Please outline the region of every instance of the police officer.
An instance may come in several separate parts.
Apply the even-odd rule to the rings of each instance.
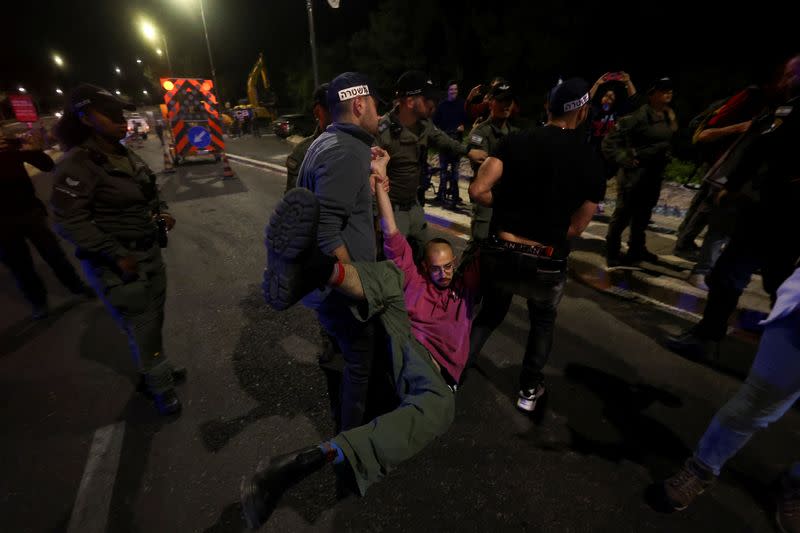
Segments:
[[[331,122],[330,114],[328,110],[326,94],[329,84],[325,83],[317,88],[313,95],[312,112],[317,122],[317,126],[314,132],[311,136],[305,138],[297,144],[286,160],[287,174],[286,192],[296,186],[300,167],[307,152],[313,141],[320,136]]]
[[[488,94],[489,118],[476,124],[468,137],[468,149],[478,149],[490,154],[496,149],[502,139],[512,133],[519,131],[516,127],[512,126],[509,122],[515,100],[512,87],[508,82],[504,81],[499,84],[493,85]],[[471,237],[474,242],[482,241],[488,237],[493,208],[474,203],[473,216],[471,224]],[[473,180],[477,174],[480,163],[472,162]]]
[[[163,210],[166,206],[158,197],[155,175],[141,158],[119,143],[126,133],[127,127],[122,110],[135,108],[100,87],[85,84],[77,87],[70,95],[65,113],[56,128],[56,134],[67,151],[56,167],[52,203],[57,231],[76,246],[76,256],[82,260],[86,275],[128,337],[130,350],[143,376],[145,390],[152,398],[158,411],[165,415],[178,413],[182,407],[174,389],[175,380],[185,380],[185,369],[177,370],[168,362],[163,350],[162,333],[166,292],[166,273],[159,246],[166,246],[166,231],[174,227],[175,219]]]
[[[650,219],[652,210],[658,202],[664,171],[669,159],[672,137],[677,128],[676,116],[668,104],[672,101],[673,85],[671,79],[665,77],[655,81],[648,91],[648,102],[634,112],[620,120],[615,128],[602,141],[602,151],[606,158],[614,161],[622,167],[617,186],[617,204],[610,223],[606,240],[607,248],[607,263],[609,267],[619,266],[624,258],[620,258],[621,239],[624,229],[630,224],[629,248],[624,263],[632,264],[643,260],[656,262],[657,256],[646,249],[646,229]]]
[[[487,157],[486,151],[475,149],[470,150],[434,126],[430,119],[434,110],[437,93],[432,83],[423,72],[409,71],[401,75],[396,86],[396,106],[380,119],[376,143],[389,153],[388,177],[391,184],[390,196],[399,230],[409,241],[417,257],[423,245],[428,241],[427,228],[423,209],[418,198],[418,189],[421,183],[422,156],[430,146],[459,157],[466,156],[473,162],[480,163]]]

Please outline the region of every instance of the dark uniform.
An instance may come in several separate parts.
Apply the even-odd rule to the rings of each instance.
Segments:
[[[28,163],[43,171],[50,171],[54,165],[53,160],[41,150],[20,150],[14,147],[0,152],[0,260],[8,267],[25,297],[33,307],[35,318],[43,317],[46,312],[47,291],[42,280],[34,268],[32,256],[25,240],[30,241],[49,265],[62,284],[75,294],[83,294],[88,290],[65,255],[57,238],[49,228],[46,208],[36,196],[33,185],[23,163]]]
[[[86,275],[128,337],[130,349],[151,393],[158,394],[173,388],[172,368],[164,354],[162,336],[166,290],[166,272],[157,238],[157,225],[154,216],[167,206],[158,197],[155,175],[139,156],[125,148],[115,155],[102,151],[91,139],[67,152],[55,169],[55,181],[52,198],[52,205],[59,233],[77,246],[76,254],[82,261]],[[138,273],[134,276],[123,274],[116,264],[118,260],[132,255],[138,263]]]
[[[494,152],[502,139],[512,133],[517,133],[519,129],[507,123],[503,126],[495,124],[490,118],[477,124],[469,134],[468,139],[467,150],[478,149],[485,151],[490,154]],[[492,214],[492,208],[483,206],[474,202],[473,209],[473,215],[471,223],[471,236],[473,240],[478,241],[486,239],[489,234],[489,230]],[[480,165],[476,163],[471,163],[473,171],[473,180],[476,175]]]
[[[300,167],[311,144],[321,135],[322,131],[318,126],[311,136],[305,138],[296,145],[286,160],[287,173],[286,192],[297,186],[297,180],[299,173]]]
[[[413,130],[400,125],[396,109],[383,116],[379,122],[377,144],[388,152],[391,158],[387,169],[388,176],[391,184],[390,195],[399,231],[408,238],[413,248],[417,247],[416,251],[428,241],[427,224],[424,217],[424,211],[418,200],[417,192],[421,182],[421,154],[427,153],[428,146],[433,147],[459,157],[467,154],[466,147],[440,130],[428,119],[420,119]]]
[[[650,219],[652,210],[658,203],[664,171],[669,159],[673,131],[672,124],[666,112],[661,117],[649,104],[645,104],[637,110],[620,120],[615,129],[602,140],[602,149],[605,157],[614,161],[622,167],[622,171],[618,174],[617,193],[617,204],[609,225],[607,240],[608,258],[614,258],[619,256],[622,232],[630,223],[629,257],[636,257],[645,253],[645,231]],[[638,160],[638,166],[632,166],[632,160]]]

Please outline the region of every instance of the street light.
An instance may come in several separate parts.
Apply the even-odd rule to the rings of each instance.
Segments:
[[[63,91],[59,88],[56,88],[55,91],[57,94],[62,95],[63,95]]]
[[[142,94],[144,95],[148,95],[149,94],[147,90],[142,90]]]
[[[25,88],[21,86],[19,88],[18,86],[18,91],[23,94],[27,92]]]
[[[64,65],[64,61],[59,54],[54,54],[53,56],[53,60],[55,64],[59,67],[63,67]]]
[[[136,63],[140,65],[142,64],[142,60],[138,58],[136,59]]]
[[[157,55],[161,56],[163,55],[163,51],[160,48],[156,49],[156,51]]]
[[[119,67],[115,67],[114,69],[117,74],[121,75],[121,69]]]
[[[146,40],[147,40],[154,44],[156,43],[159,36],[160,35],[166,56],[169,73],[172,76],[172,68],[168,50],[167,41],[163,32],[158,31],[154,25],[146,19],[141,19],[141,31]],[[161,49],[157,48],[156,52],[160,57],[162,54]]]
[[[120,90],[115,90],[115,94],[119,96],[121,95],[121,94]]]

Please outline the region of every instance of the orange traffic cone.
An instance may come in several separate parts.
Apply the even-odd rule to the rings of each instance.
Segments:
[[[223,152],[222,156],[223,162],[223,179],[233,178],[236,177],[230,165],[227,155]]]
[[[175,171],[170,155],[166,151],[162,150],[163,156],[164,168],[163,173],[174,173]]]

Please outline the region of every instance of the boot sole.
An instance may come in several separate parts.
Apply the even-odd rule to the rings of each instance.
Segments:
[[[318,201],[312,192],[304,188],[295,188],[288,192],[277,206],[269,221],[266,233],[266,243],[268,254],[268,264],[264,276],[263,288],[266,303],[277,310],[283,310],[291,306],[299,299],[294,295],[292,290],[296,276],[302,274],[301,266],[296,261],[301,254],[309,249],[316,239],[319,212]]]

